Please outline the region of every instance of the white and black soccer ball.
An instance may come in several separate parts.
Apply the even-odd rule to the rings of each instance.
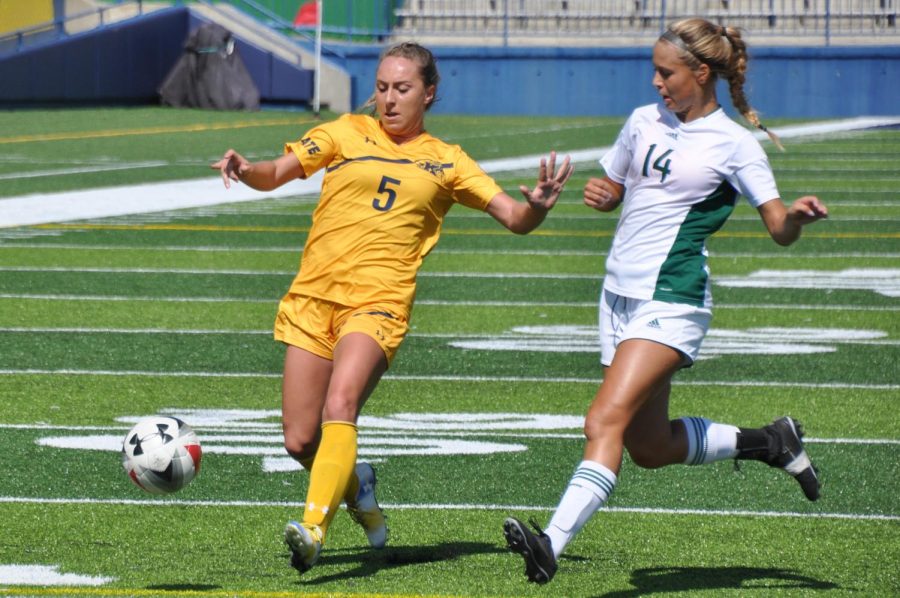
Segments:
[[[154,494],[164,494],[176,492],[191,482],[199,471],[202,453],[199,439],[190,426],[178,418],[166,416],[152,416],[141,419],[128,433],[123,440],[122,453],[123,466],[131,480],[141,489]]]

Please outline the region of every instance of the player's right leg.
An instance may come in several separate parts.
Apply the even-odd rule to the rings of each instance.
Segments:
[[[308,470],[312,469],[321,438],[321,416],[332,368],[332,362],[295,346],[288,345],[286,352],[282,391],[282,421],[285,447],[288,453],[302,464]],[[289,521],[284,530],[285,541],[292,552],[291,565],[301,573],[312,567],[318,559],[324,537],[323,531],[316,526],[306,526],[295,521]]]
[[[676,350],[659,343],[642,339],[631,339],[621,343],[611,365],[606,368],[603,381],[588,412],[584,428],[587,439],[583,460],[576,468],[546,529],[535,534],[513,518],[506,519],[504,531],[509,548],[524,558],[528,580],[537,583],[547,583],[555,573],[557,560],[569,543],[593,515],[608,499],[615,487],[622,457],[625,432],[633,418],[645,403],[667,388],[672,375],[683,365],[683,355]]]

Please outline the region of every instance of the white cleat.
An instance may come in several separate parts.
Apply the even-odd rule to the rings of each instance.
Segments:
[[[371,464],[361,462],[356,465],[355,472],[359,479],[359,489],[354,504],[347,504],[349,515],[364,529],[371,547],[378,549],[384,548],[386,544],[388,531],[384,514],[378,504],[375,495],[376,482],[375,472]]]

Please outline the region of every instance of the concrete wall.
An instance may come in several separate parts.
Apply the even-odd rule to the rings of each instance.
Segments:
[[[437,58],[442,79],[433,112],[452,114],[565,115],[627,115],[635,106],[656,101],[658,96],[651,85],[652,69],[650,48],[465,48],[431,47]],[[764,117],[833,117],[900,114],[900,46],[876,47],[768,47],[752,48],[746,89],[751,103]],[[342,65],[353,76],[352,105],[358,108],[374,90],[374,76],[380,48],[339,47],[346,57]],[[727,90],[723,85],[718,96],[728,111],[732,110]]]

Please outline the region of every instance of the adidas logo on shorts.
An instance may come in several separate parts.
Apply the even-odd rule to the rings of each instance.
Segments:
[[[657,318],[655,318],[647,324],[648,327],[656,329],[661,329],[661,326]]]

